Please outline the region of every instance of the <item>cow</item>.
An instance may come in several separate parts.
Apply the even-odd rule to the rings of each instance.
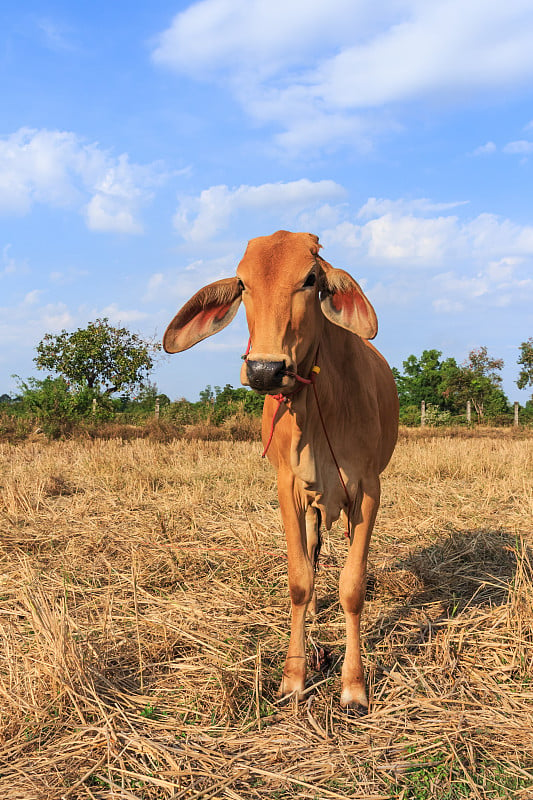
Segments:
[[[367,556],[370,538],[380,501],[380,474],[388,464],[396,444],[398,424],[398,398],[393,374],[384,358],[369,341],[378,333],[376,313],[357,282],[344,270],[334,268],[320,256],[317,235],[282,231],[250,240],[234,277],[219,280],[199,290],[178,312],[164,333],[163,346],[167,353],[181,352],[228,326],[243,301],[251,340],[241,371],[241,382],[265,396],[261,431],[268,458],[277,471],[278,496],[286,536],[291,617],[290,637],[279,696],[304,695],[306,679],[305,620],[307,610],[316,611],[314,584],[315,563],[320,543],[321,519],[328,530],[341,515],[349,533],[348,555],[340,576],[339,593],[346,620],[346,647],[341,676],[341,706],[363,713],[368,706],[360,647],[360,618],[365,597]]]

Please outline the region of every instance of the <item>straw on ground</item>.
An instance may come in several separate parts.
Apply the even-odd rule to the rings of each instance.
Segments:
[[[288,605],[283,537],[271,468],[258,457],[259,444],[244,442],[65,441],[0,444],[1,603],[0,607],[1,789],[4,800],[99,798],[414,798],[528,798],[533,796],[533,620],[531,439],[500,436],[466,439],[405,434],[384,480],[383,504],[371,549],[371,572],[364,618],[365,661],[372,707],[367,718],[348,717],[338,706],[343,624],[336,583],[347,545],[338,526],[326,535],[318,578],[319,615],[309,630],[309,656],[320,648],[332,654],[303,703],[281,707],[275,696],[286,646]]]

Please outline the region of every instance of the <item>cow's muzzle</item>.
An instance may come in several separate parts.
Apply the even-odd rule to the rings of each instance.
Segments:
[[[283,380],[287,373],[287,367],[285,361],[246,360],[246,375],[249,386],[253,389],[260,392],[267,393],[279,390],[283,384]]]

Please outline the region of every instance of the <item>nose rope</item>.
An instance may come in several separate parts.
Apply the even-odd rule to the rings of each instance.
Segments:
[[[347,530],[344,535],[351,541],[351,514],[353,503],[350,497],[328,433],[319,400],[316,384],[316,378],[320,371],[320,367],[315,363],[311,370],[309,378],[305,378],[293,372],[289,375],[301,384],[289,395],[285,395],[281,393],[271,396],[278,404],[272,418],[271,426],[268,440],[266,445],[262,454],[262,459],[266,456],[273,437],[278,413],[282,404],[287,404],[292,397],[303,389],[308,385],[312,385],[319,416],[323,431],[332,457],[337,470],[338,476],[346,497],[347,503]],[[251,338],[250,336],[246,352],[242,357],[246,362],[251,348]],[[318,358],[318,349],[315,360],[315,362]]]

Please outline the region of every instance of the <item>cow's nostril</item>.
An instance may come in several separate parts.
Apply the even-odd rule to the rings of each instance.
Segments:
[[[247,375],[250,387],[258,391],[262,391],[267,392],[281,387],[283,378],[286,373],[286,365],[284,361],[252,361],[248,360],[246,363]]]

